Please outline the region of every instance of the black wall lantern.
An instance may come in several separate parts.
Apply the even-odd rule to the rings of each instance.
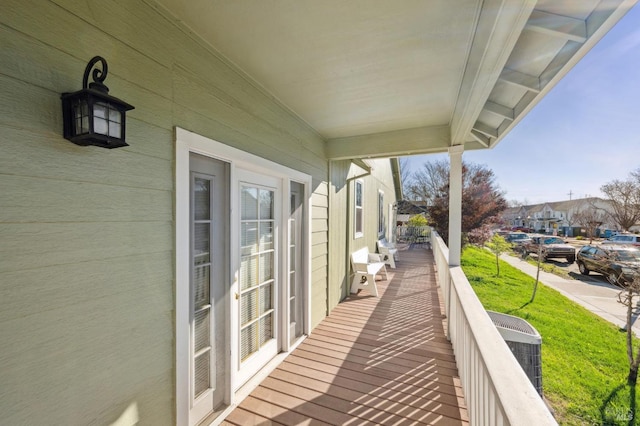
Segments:
[[[93,145],[109,149],[114,148],[128,146],[125,140],[125,127],[126,111],[134,109],[134,107],[108,94],[109,88],[103,84],[108,72],[107,62],[101,57],[96,56],[89,61],[85,70],[83,81],[83,89],[73,93],[63,93],[61,96],[63,108],[64,137],[78,145],[84,146]],[[88,84],[89,72],[100,61],[103,70],[95,68],[92,74],[93,82]]]

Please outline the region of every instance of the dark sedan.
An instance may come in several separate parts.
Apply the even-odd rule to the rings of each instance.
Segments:
[[[583,275],[587,275],[592,271],[600,273],[604,275],[609,283],[616,285],[624,285],[632,281],[635,275],[640,272],[640,250],[626,246],[615,246],[611,245],[593,246],[588,245],[583,247],[578,251],[577,258],[577,263],[580,271]]]

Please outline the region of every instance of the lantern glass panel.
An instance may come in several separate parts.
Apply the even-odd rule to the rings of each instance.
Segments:
[[[74,124],[75,128],[74,130],[76,135],[79,135],[89,133],[89,110],[88,105],[85,99],[78,99],[73,102],[73,110]]]
[[[96,102],[94,105],[94,132],[112,137],[122,138],[121,137],[122,112],[116,106],[106,102]]]
[[[93,122],[93,127],[94,133],[105,135],[109,134],[108,133],[108,114],[109,104],[102,102],[96,102],[93,106],[93,113],[94,117]]]
[[[109,129],[108,133],[110,135],[108,136],[122,138],[121,131],[121,120],[122,112],[119,110],[114,108],[110,104],[109,115]]]

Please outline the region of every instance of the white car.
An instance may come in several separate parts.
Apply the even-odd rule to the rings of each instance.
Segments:
[[[640,247],[640,236],[633,234],[619,234],[609,238],[608,241],[609,244],[628,244]]]

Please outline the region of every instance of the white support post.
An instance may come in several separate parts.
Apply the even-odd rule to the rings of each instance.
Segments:
[[[449,252],[449,266],[459,266],[461,255],[461,228],[462,180],[462,156],[464,149],[464,145],[456,145],[449,148],[450,164],[450,183],[449,206],[449,236],[448,240]]]

